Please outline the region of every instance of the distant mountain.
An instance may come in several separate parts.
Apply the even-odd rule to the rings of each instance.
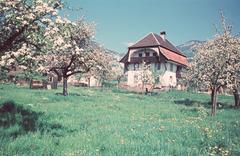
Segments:
[[[177,48],[189,58],[192,58],[194,55],[194,51],[193,51],[195,47],[199,44],[201,44],[205,42],[206,41],[193,40],[189,40],[191,41],[188,41],[182,44],[177,46]]]
[[[122,57],[121,54],[120,54],[117,52],[109,49],[105,49],[107,53],[111,54],[115,59],[119,61],[121,58]]]

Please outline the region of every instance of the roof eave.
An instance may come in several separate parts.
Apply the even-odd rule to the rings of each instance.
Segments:
[[[166,60],[174,62],[185,67],[188,67],[188,65],[175,61],[175,60],[168,59]]]
[[[124,60],[128,60],[129,52],[129,48],[128,51],[119,62],[124,63],[126,63],[129,62]]]
[[[165,47],[160,45],[159,47],[164,48],[170,51],[180,55],[187,58],[187,56],[183,54],[183,53],[179,51],[179,52],[171,50],[171,49]]]
[[[151,46],[138,46],[134,47],[136,46],[132,47],[133,46],[128,47],[129,50],[132,49],[147,48],[153,48],[161,46],[159,45],[153,45]]]

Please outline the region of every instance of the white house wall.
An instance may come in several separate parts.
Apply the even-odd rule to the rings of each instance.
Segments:
[[[142,53],[142,57],[146,57],[145,54],[144,50],[146,49],[146,52],[149,52],[150,56],[154,56],[153,55],[154,52],[159,53],[159,52],[158,48],[146,48],[148,49],[144,48],[140,48],[142,49],[130,49],[129,54],[130,52],[130,57],[128,58],[133,57],[139,57],[139,55],[137,54]]]
[[[174,88],[177,84],[176,72],[177,70],[177,65],[171,62],[166,62],[168,63],[162,63],[160,64],[161,66],[160,70],[157,70],[155,71],[159,73],[160,83],[160,85],[164,87],[174,86]],[[134,71],[133,64],[130,64],[128,68],[130,70],[127,73],[128,77],[128,81],[127,84],[132,87],[134,87],[138,86],[141,82],[136,83],[135,80],[135,75],[139,75],[140,70],[139,72],[138,70]],[[154,70],[155,66],[155,64],[151,64],[151,70]],[[172,71],[170,70],[171,66],[172,63],[173,65],[173,69]]]
[[[134,77],[136,77],[134,76],[139,74],[139,71],[134,71],[132,70],[127,72],[128,78],[127,85],[133,87],[139,86],[138,85],[138,83],[135,83]]]
[[[90,87],[94,87],[101,86],[100,83],[99,79],[97,79],[93,76],[91,76],[90,79]]]
[[[177,68],[176,64],[173,64],[173,70],[171,71],[170,69],[171,63],[167,62],[169,63],[166,63],[166,66],[167,70],[161,75],[160,80],[160,84],[163,86],[174,86],[174,88],[177,84],[176,73]]]
[[[90,85],[91,88],[92,87],[97,87],[101,86],[99,79],[98,79],[93,76],[90,77],[90,84],[89,83],[89,76],[83,76],[79,79],[81,80],[77,80],[75,76],[72,76],[68,81],[73,84],[76,83],[83,83],[87,85]]]

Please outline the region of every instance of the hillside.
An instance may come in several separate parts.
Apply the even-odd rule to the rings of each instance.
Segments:
[[[190,60],[194,55],[194,51],[193,51],[195,46],[198,46],[196,45],[201,44],[205,42],[206,41],[193,40],[189,40],[191,41],[188,41],[180,45],[176,46],[181,52],[183,52]]]
[[[118,52],[111,50],[107,48],[103,47],[106,53],[110,54],[113,58],[113,59],[120,60],[121,58],[121,54]],[[94,47],[102,47],[100,44],[94,41],[92,41],[91,45]]]

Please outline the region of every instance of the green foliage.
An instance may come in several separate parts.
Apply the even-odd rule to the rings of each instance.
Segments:
[[[35,71],[34,71],[28,70],[30,71],[25,71],[20,73],[16,75],[16,78],[22,80],[20,79],[24,79],[31,80],[29,79],[40,80],[45,80],[46,79],[46,75],[45,78],[42,73]]]
[[[163,92],[158,95],[150,96],[146,96],[132,93],[124,90],[106,89],[102,93],[101,89],[85,88],[69,88],[72,94],[66,97],[55,95],[62,90],[30,90],[26,88],[10,85],[0,85],[0,104],[5,101],[14,100],[15,102],[13,111],[7,112],[16,120],[7,126],[0,125],[0,155],[164,155],[240,155],[240,115],[239,110],[232,109],[233,100],[233,96],[219,96],[219,100],[223,105],[215,117],[209,116],[210,108],[209,102],[211,98],[207,95],[188,92],[170,91],[172,92]],[[31,119],[32,114],[38,114],[37,119],[33,130],[24,130],[21,125],[23,118],[27,118]],[[29,113],[25,116],[21,115],[23,110]],[[14,137],[10,134],[19,134]],[[3,108],[4,103],[0,107]]]
[[[7,71],[0,67],[0,80],[6,80],[7,78]]]

